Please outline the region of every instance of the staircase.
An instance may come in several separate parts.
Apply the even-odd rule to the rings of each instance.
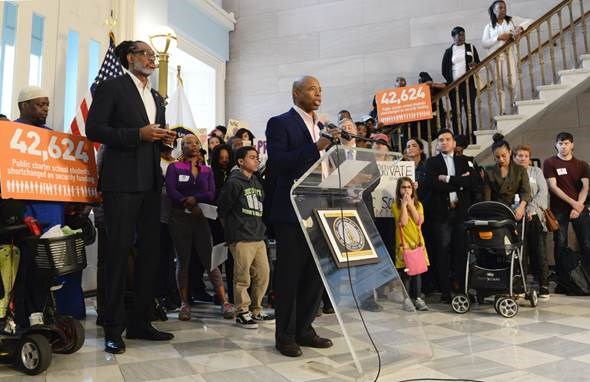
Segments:
[[[480,153],[490,147],[493,143],[492,136],[498,132],[506,136],[517,129],[525,126],[534,121],[536,117],[556,106],[564,99],[570,99],[590,87],[590,54],[580,55],[580,68],[563,70],[558,72],[559,78],[559,84],[540,85],[536,87],[538,98],[519,101],[515,102],[517,109],[517,113],[511,115],[495,116],[496,128],[492,129],[476,131],[474,133],[477,138],[476,144],[471,145],[463,152],[466,155],[478,157]]]
[[[523,33],[519,41],[511,41],[489,55],[471,70],[437,94],[432,100],[436,115],[446,115],[439,109],[442,104],[447,111],[446,118],[438,117],[428,123],[428,137],[418,137],[432,141],[437,130],[446,127],[451,129],[451,119],[450,96],[458,97],[455,90],[469,81],[475,82],[475,76],[486,85],[484,89],[477,90],[475,111],[468,105],[467,113],[459,111],[458,119],[462,121],[461,132],[469,136],[475,135],[475,141],[464,151],[465,155],[474,156],[480,162],[489,158],[493,135],[499,131],[510,139],[510,135],[523,131],[541,117],[574,97],[590,88],[590,56],[588,30],[590,26],[590,0],[564,0],[530,25]],[[516,76],[516,89],[506,89],[506,104],[515,106],[506,111],[498,102],[499,88],[500,81],[495,81],[498,70],[497,58],[506,53],[511,49],[516,52],[517,62],[517,73],[508,72],[508,82]],[[471,125],[470,113],[476,113],[478,129],[474,132]]]

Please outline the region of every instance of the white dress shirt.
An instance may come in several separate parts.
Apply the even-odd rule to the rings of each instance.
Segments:
[[[454,163],[453,154],[448,155],[448,154],[441,153],[445,162],[447,169],[447,173],[446,182],[448,183],[450,179],[451,176],[455,176],[456,175],[455,171],[455,167]],[[458,196],[456,192],[450,192],[449,195],[450,199],[450,203],[453,204],[458,203]]]
[[[314,143],[320,139],[320,129],[318,124],[319,120],[316,113],[313,111],[311,115],[295,104],[293,107],[303,120],[311,136]],[[325,179],[329,174],[329,168],[328,164],[326,160],[321,162],[321,169],[322,175]],[[325,153],[324,149],[319,152],[322,157]]]
[[[320,137],[320,129],[318,125],[319,121],[315,112],[312,112],[312,115],[309,114],[302,109],[296,105],[292,106],[296,112],[300,115],[309,131],[312,138],[313,142],[317,142]]]
[[[484,29],[482,40],[483,46],[491,52],[503,46],[506,42],[496,38],[505,33],[513,33],[519,26],[525,31],[533,21],[532,19],[526,19],[515,16],[508,22],[504,19],[501,24],[498,22],[494,27],[490,22]]]
[[[132,73],[128,70],[124,68],[124,72],[130,75],[131,78],[135,84],[141,98],[143,102],[148,118],[150,124],[154,124],[156,119],[156,105],[155,100],[151,92],[152,87],[149,77],[145,85]]]
[[[456,80],[466,73],[466,49],[465,44],[460,45],[462,46],[453,45],[452,50],[452,70],[453,80]]]

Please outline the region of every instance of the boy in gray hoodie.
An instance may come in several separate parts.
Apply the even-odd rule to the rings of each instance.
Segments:
[[[232,171],[228,180],[223,187],[218,200],[218,215],[224,228],[226,242],[229,246],[234,258],[234,301],[236,309],[236,324],[242,327],[254,329],[258,327],[258,322],[269,322],[274,321],[274,315],[264,313],[261,306],[262,300],[268,286],[270,272],[265,243],[265,234],[266,228],[262,220],[264,195],[262,185],[254,174],[257,170],[259,163],[258,152],[253,146],[240,147],[236,152],[236,162],[239,168]],[[249,286],[251,290],[251,298],[248,293]]]

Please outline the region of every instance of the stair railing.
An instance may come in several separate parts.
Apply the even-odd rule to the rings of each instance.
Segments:
[[[396,137],[398,147],[401,151],[402,134],[405,138],[419,138],[431,142],[440,128],[451,128],[457,133],[465,134],[473,144],[476,130],[495,129],[497,116],[515,114],[516,100],[524,100],[526,95],[530,95],[530,99],[535,99],[538,86],[558,83],[558,70],[573,69],[578,67],[580,54],[589,53],[588,32],[590,12],[590,0],[564,0],[536,20],[525,29],[518,40],[511,40],[487,56],[465,74],[432,96],[433,116],[431,120],[414,122],[393,127],[390,132]],[[509,55],[513,55],[515,66],[502,64],[508,59]],[[468,102],[475,92],[475,102]],[[506,79],[501,76],[501,72],[506,72]],[[461,102],[462,94],[467,102]]]

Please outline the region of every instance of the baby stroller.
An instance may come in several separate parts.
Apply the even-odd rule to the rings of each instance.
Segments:
[[[465,223],[468,253],[466,266],[465,287],[464,293],[454,296],[451,302],[452,309],[457,313],[462,314],[469,311],[471,302],[476,298],[480,301],[489,296],[495,296],[494,303],[494,308],[499,315],[508,318],[514,317],[518,312],[517,293],[524,293],[526,298],[534,308],[537,304],[537,292],[532,289],[527,289],[526,278],[522,262],[523,245],[524,241],[525,218],[519,233],[518,223],[512,210],[507,206],[498,202],[489,201],[475,204],[468,209]]]
[[[68,316],[61,316],[57,310],[53,293],[62,286],[53,284],[54,277],[82,270],[86,265],[86,259],[84,241],[81,233],[59,238],[43,239],[36,236],[31,236],[31,232],[40,233],[40,228],[34,219],[26,218],[26,224],[20,223],[19,216],[8,224],[6,220],[0,221],[0,237],[3,242],[9,242],[12,248],[19,248],[5,257],[11,269],[14,265],[12,261],[16,258],[18,270],[13,282],[5,283],[0,278],[0,284],[9,286],[2,291],[9,301],[6,316],[0,319],[0,360],[11,362],[25,373],[31,375],[40,374],[50,366],[52,353],[69,354],[76,352],[82,347],[85,339],[84,329],[80,322]],[[0,209],[7,206],[2,202]]]

